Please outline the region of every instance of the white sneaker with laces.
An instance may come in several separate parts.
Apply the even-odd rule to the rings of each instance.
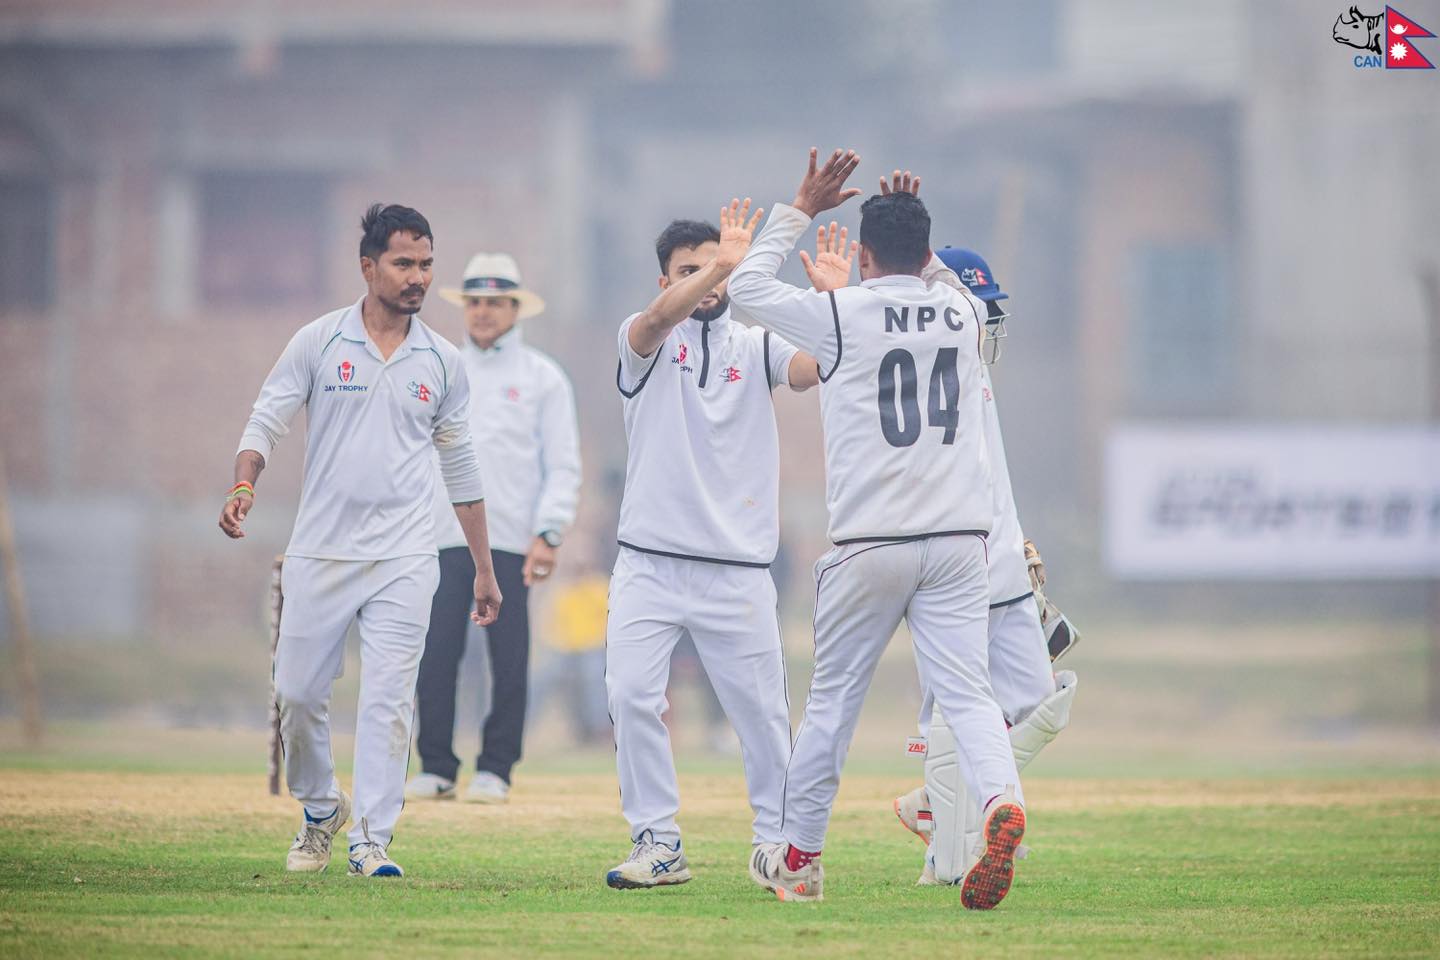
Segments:
[[[312,818],[307,811],[303,811],[304,822],[287,855],[286,870],[293,872],[322,872],[329,866],[333,836],[349,821],[351,810],[351,798],[341,789],[337,806],[331,814],[321,819]]]
[[[775,894],[779,900],[810,902],[823,900],[823,870],[818,857],[796,871],[789,870],[785,863],[788,847],[786,843],[757,844],[753,849],[750,862],[750,876],[756,883]]]
[[[468,785],[463,798],[466,803],[503,804],[508,802],[509,784],[495,774],[487,771],[480,771],[475,774]]]
[[[673,846],[655,840],[651,831],[645,830],[636,842],[628,859],[611,870],[606,875],[606,885],[618,889],[638,889],[685,883],[691,879],[687,860],[681,848],[681,843],[678,839]]]
[[[404,799],[417,801],[455,799],[455,782],[431,773],[421,773],[407,781],[404,791]]]
[[[389,858],[385,847],[375,842],[365,841],[351,846],[349,852],[349,875],[369,877],[403,877],[403,870],[399,865]]]

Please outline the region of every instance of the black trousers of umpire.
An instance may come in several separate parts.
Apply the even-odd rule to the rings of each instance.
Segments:
[[[417,680],[418,747],[424,772],[455,781],[460,763],[453,749],[458,669],[465,650],[469,616],[474,606],[475,565],[466,546],[439,550],[440,582],[433,600],[429,628]],[[486,630],[490,657],[491,709],[482,726],[482,747],[475,769],[492,773],[509,783],[513,766],[520,759],[527,697],[530,633],[528,611],[528,590],[523,581],[524,555],[492,550],[492,562],[503,599],[500,615]]]

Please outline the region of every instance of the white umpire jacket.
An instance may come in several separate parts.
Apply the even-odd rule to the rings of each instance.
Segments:
[[[574,521],[581,478],[581,466],[576,408],[572,385],[561,367],[545,353],[525,343],[518,326],[498,339],[493,347],[482,350],[465,335],[459,351],[470,383],[469,425],[474,444],[481,455],[490,546],[493,550],[526,554],[536,536],[548,530],[564,533]],[[434,509],[438,548],[464,546],[464,535],[442,484],[436,484]]]

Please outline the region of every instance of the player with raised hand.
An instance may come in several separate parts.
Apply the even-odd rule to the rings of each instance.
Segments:
[[[1025,816],[1014,758],[988,676],[986,627],[989,590],[983,542],[992,525],[989,465],[984,438],[980,348],[985,307],[966,291],[927,285],[920,275],[930,257],[929,216],[918,196],[905,191],[873,196],[863,204],[859,244],[860,287],[802,290],[775,278],[784,258],[815,217],[860,192],[843,186],[860,161],[853,151],[835,151],[821,167],[812,148],[808,168],[792,205],[778,205],[729,284],[736,304],[814,355],[819,363],[831,540],[836,544],[816,565],[815,666],[804,720],[796,737],[785,792],[784,843],[761,845],[751,857],[751,877],[784,900],[819,900],[824,893],[820,855],[846,752],[878,659],[903,618],[910,626],[920,672],[952,730],[962,731],[961,770],[972,793],[984,799],[985,852],[964,878],[960,897],[967,908],[988,909],[999,903],[1011,886],[1014,856],[1024,831]],[[849,247],[823,251],[808,267],[848,278]]]
[[[607,873],[606,883],[621,890],[683,883],[691,878],[677,822],[679,794],[668,731],[662,719],[671,656],[682,635],[688,633],[740,743],[753,817],[753,844],[780,841],[782,789],[790,747],[788,701],[774,585],[768,570],[778,548],[778,436],[771,393],[778,384],[804,390],[818,382],[815,360],[758,326],[747,327],[732,319],[726,281],[749,247],[762,211],[751,213],[749,199],[733,201],[721,211],[720,228],[688,219],[671,223],[657,239],[661,292],[647,308],[626,320],[619,328],[617,385],[623,398],[628,463],[617,538],[621,547],[611,581],[606,642],[606,688],[614,728],[622,807],[633,844],[630,856]]]
[[[993,524],[987,543],[990,595],[988,623],[988,659],[992,688],[1004,714],[1019,771],[1066,726],[1076,687],[1075,673],[1066,670],[1055,676],[1032,575],[1043,576],[1037,553],[1031,566],[1014,501],[988,362],[981,367],[985,437],[991,465]],[[983,850],[980,840],[980,810],[959,772],[954,736],[926,688],[919,716],[920,738],[926,741],[925,783],[894,801],[894,809],[902,824],[928,842],[920,883],[953,883],[962,878]],[[948,247],[933,254],[921,274],[928,284],[941,283],[973,294],[987,307],[986,339],[991,361],[998,356],[997,330],[1007,316],[1000,303],[1009,296],[1001,290],[987,262],[973,251]],[[898,170],[880,183],[881,195],[903,192],[919,195],[920,177]]]

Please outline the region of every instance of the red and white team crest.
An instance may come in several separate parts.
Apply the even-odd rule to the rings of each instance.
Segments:
[[[516,387],[508,387],[505,393],[506,399],[510,402],[518,402],[520,399],[520,393]]]
[[[686,344],[680,344],[678,352],[674,362],[678,364],[683,364],[686,360],[688,351]]]
[[[407,385],[407,389],[414,398],[426,403],[430,402],[431,396],[431,390],[427,385],[414,381],[410,381]]]
[[[350,361],[346,360],[340,363],[337,369],[339,379],[341,383],[350,383],[353,379],[355,372],[355,367]]]
[[[736,382],[742,379],[740,370],[736,367],[733,366],[725,368],[723,372],[723,378],[724,382]]]

